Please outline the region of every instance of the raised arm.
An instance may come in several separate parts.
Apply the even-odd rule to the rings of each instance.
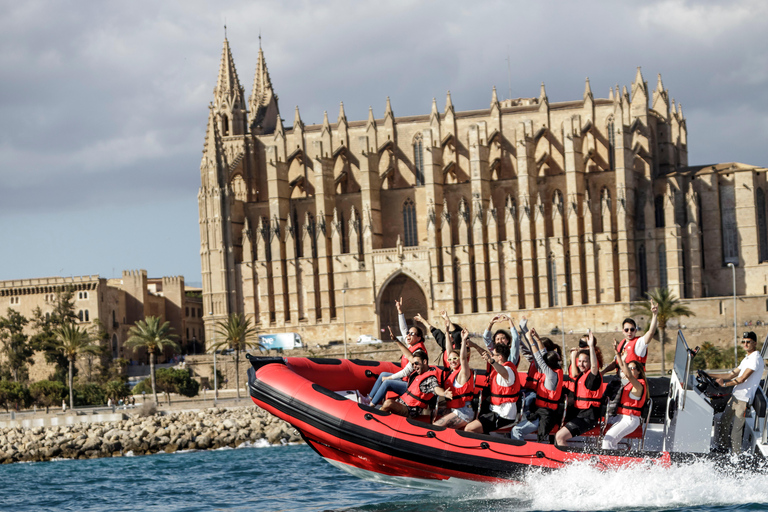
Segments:
[[[401,332],[402,339],[406,341],[406,336],[409,329],[405,316],[402,311],[402,296],[399,301],[396,300],[395,302],[398,313],[398,325]]]
[[[572,348],[570,351],[570,364],[568,369],[568,373],[571,378],[577,378],[577,360],[579,348]]]
[[[647,332],[643,336],[643,340],[646,345],[651,341],[654,335],[657,328],[658,322],[657,316],[658,314],[658,303],[657,305],[651,297],[650,301],[652,316],[651,322]]]
[[[500,375],[506,380],[509,380],[509,375],[507,367],[495,361],[492,356],[491,352],[487,351],[482,352],[482,356],[485,361],[493,366],[493,367],[497,372]]]
[[[414,357],[406,345],[396,338],[390,326],[388,326],[389,333],[392,341],[396,343],[398,347],[401,351],[404,357],[406,357],[409,362],[413,362]]]
[[[472,371],[469,362],[469,355],[468,340],[469,334],[467,329],[462,329],[462,340],[459,358],[461,366],[459,373],[454,382],[457,387],[461,386],[469,380]]]
[[[590,328],[587,333],[589,337],[587,342],[590,352],[590,372],[595,376],[599,375],[599,370],[598,361],[595,349],[595,338]]]
[[[520,351],[521,343],[520,336],[515,326],[515,322],[513,318],[509,315],[505,315],[509,323],[510,334],[512,338],[509,361],[510,361],[517,366],[520,360]]]

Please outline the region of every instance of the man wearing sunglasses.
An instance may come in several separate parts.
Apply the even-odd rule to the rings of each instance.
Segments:
[[[759,385],[764,371],[764,362],[760,354],[757,350],[757,336],[753,331],[743,333],[742,342],[747,354],[736,370],[724,375],[720,374],[716,381],[720,385],[726,387],[733,387],[732,394],[718,424],[718,430],[717,445],[720,450],[727,450],[729,443],[733,452],[739,454],[742,450],[742,441],[746,410],[754,396]]]
[[[621,356],[624,361],[628,364],[633,361],[637,361],[645,367],[648,355],[647,348],[655,333],[657,326],[658,305],[651,299],[650,301],[652,316],[649,328],[643,336],[638,336],[637,323],[631,318],[626,318],[623,322],[623,327],[624,339],[620,342],[615,341],[615,349]],[[618,368],[616,360],[606,366],[602,373],[605,374]]]

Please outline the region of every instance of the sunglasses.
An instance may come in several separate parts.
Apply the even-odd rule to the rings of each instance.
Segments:
[[[639,368],[635,366],[630,366],[627,368],[631,371],[639,371]]]
[[[455,358],[456,357],[452,358],[448,358],[449,363],[450,362],[455,361],[459,361],[459,358]]]
[[[743,344],[747,344],[752,342],[755,340],[747,339],[743,339],[742,342]]]
[[[623,331],[626,332],[632,332],[636,331],[636,329],[635,327],[632,327],[628,328],[624,328]]]
[[[418,332],[413,332],[409,331],[408,333],[407,331],[407,335],[414,336],[418,336]]]

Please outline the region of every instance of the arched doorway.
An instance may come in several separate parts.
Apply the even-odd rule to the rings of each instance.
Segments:
[[[388,282],[380,295],[379,308],[379,315],[380,327],[383,331],[381,335],[382,339],[389,339],[387,325],[391,326],[395,335],[399,335],[397,312],[395,301],[403,298],[403,312],[409,326],[414,325],[413,317],[418,313],[426,318],[428,314],[426,297],[420,286],[411,278],[405,274],[401,273]]]

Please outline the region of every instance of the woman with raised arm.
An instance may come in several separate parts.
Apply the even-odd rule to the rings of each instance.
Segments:
[[[421,350],[426,353],[428,352],[424,344],[424,338],[423,331],[418,326],[408,327],[405,316],[402,311],[402,306],[403,300],[401,296],[399,301],[395,300],[395,305],[398,312],[398,320],[399,326],[403,340],[411,353],[415,353],[417,350]],[[408,360],[404,355],[401,359],[401,368],[404,368],[408,361]]]
[[[568,440],[588,431],[597,425],[599,420],[602,396],[602,377],[599,371],[600,365],[595,348],[596,342],[591,329],[588,333],[588,350],[579,351],[575,362],[580,374],[576,381],[574,406],[577,412],[574,418],[567,422],[565,426],[558,431],[555,437],[556,444],[562,446],[566,445]]]
[[[622,390],[616,412],[619,418],[611,427],[605,435],[602,445],[602,449],[617,449],[619,443],[624,437],[637,429],[641,422],[641,411],[647,399],[647,388],[644,370],[641,364],[637,361],[626,362],[620,356],[620,352],[616,350],[618,366],[629,381]]]
[[[436,421],[434,425],[457,429],[463,427],[474,419],[474,411],[471,407],[474,391],[474,382],[473,373],[469,365],[468,330],[461,330],[462,340],[460,352],[451,351],[448,356],[449,365],[451,372],[446,379],[444,388],[452,392],[452,399],[446,402],[446,408],[451,412]]]
[[[517,403],[520,397],[520,384],[517,374],[516,366],[509,361],[509,349],[507,345],[500,344],[494,347],[493,352],[489,351],[485,348],[472,343],[484,359],[493,367],[489,376],[490,390],[490,409],[488,413],[482,414],[475,420],[466,425],[464,431],[488,433],[511,425],[516,421],[517,409]]]
[[[532,367],[535,369],[529,371],[529,379],[525,386],[535,391],[535,400],[526,418],[530,424],[522,425],[517,431],[513,428],[512,439],[522,440],[524,435],[533,431],[532,426],[536,426],[538,442],[548,442],[550,432],[559,422],[562,416],[561,399],[563,384],[563,372],[560,365],[560,357],[550,340],[540,338],[535,329],[531,329],[529,337],[533,360]],[[551,345],[551,350],[545,346]]]
[[[447,314],[444,310],[440,312],[445,324],[445,330],[442,331],[431,325],[422,315],[418,314],[414,315],[414,321],[421,323],[427,331],[429,331],[437,344],[441,349],[441,356],[443,365],[447,370],[450,366],[448,356],[451,351],[458,351],[461,343],[461,330],[454,324],[449,319]]]
[[[514,324],[514,320],[507,314],[498,314],[493,317],[482,335],[488,349],[492,350],[493,346],[498,343],[510,346],[510,362],[518,366],[520,357],[520,336]],[[509,325],[509,333],[505,330],[501,329],[492,334],[492,330],[494,325],[503,321],[507,321]]]
[[[386,372],[382,372],[378,377],[369,395],[361,398],[361,403],[373,406],[381,404],[389,391],[396,392],[399,396],[407,391],[408,383],[406,379],[413,373],[414,369],[412,364],[413,354],[408,347],[398,340],[389,325],[388,328],[391,340],[396,344],[402,353],[402,357],[408,361],[400,371],[394,374]]]

